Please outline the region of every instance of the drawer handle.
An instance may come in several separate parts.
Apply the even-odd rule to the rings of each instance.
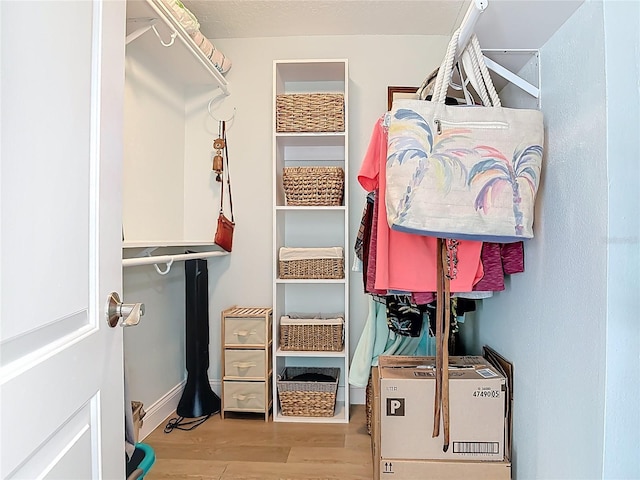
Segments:
[[[237,368],[246,368],[255,367],[257,363],[253,362],[233,362],[232,365]]]
[[[243,401],[251,399],[255,399],[256,397],[255,395],[235,394],[231,397],[234,399],[235,399],[239,401]]]
[[[234,332],[235,335],[239,337],[246,337],[250,335],[255,335],[256,333],[256,331],[241,330],[239,331]]]

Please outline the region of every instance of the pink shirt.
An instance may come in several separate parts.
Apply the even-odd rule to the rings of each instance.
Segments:
[[[387,132],[381,117],[375,125],[367,151],[358,175],[358,181],[365,190],[370,191],[378,189],[378,210],[376,231],[371,233],[376,236],[375,290],[397,290],[411,292],[435,292],[437,283],[436,266],[436,238],[396,231],[389,228],[385,203],[387,143]],[[458,250],[458,271],[457,278],[451,281],[451,292],[472,292],[473,286],[484,276],[480,258],[483,242],[461,241]]]

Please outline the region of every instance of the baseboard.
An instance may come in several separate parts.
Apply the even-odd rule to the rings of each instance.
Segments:
[[[183,391],[186,380],[177,385],[152,405],[148,407],[144,406],[146,413],[143,419],[143,424],[140,430],[139,436],[140,442],[158,427],[164,424],[167,418],[175,413]],[[219,396],[221,392],[221,384],[220,380],[210,380],[210,384],[213,391]]]
[[[364,405],[366,402],[366,388],[360,387],[356,387],[350,386],[350,405]]]
[[[144,406],[146,413],[143,419],[143,424],[140,430],[139,436],[140,442],[158,427],[164,424],[167,418],[175,413],[177,407],[186,381],[185,380],[173,388],[157,401],[148,407]],[[350,402],[352,405],[365,404],[366,400],[366,389],[359,387],[350,387]],[[221,395],[221,380],[210,380],[210,384],[213,391],[219,396]]]
[[[145,438],[159,426],[163,424],[168,417],[174,413],[180,400],[181,396],[186,380],[173,388],[157,401],[150,406],[143,406],[146,414],[143,418],[143,423],[139,435],[139,439],[142,440]]]

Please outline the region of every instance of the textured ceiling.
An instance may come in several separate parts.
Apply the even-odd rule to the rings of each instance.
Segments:
[[[322,35],[450,35],[462,20],[471,0],[194,0],[184,0],[184,4],[197,16],[201,24],[201,31],[208,38],[227,38]],[[477,33],[483,48],[528,49],[539,49],[585,0],[489,0],[489,6],[481,15],[476,28]]]
[[[192,0],[184,2],[198,18],[204,35],[212,38],[326,35],[407,34],[424,34],[426,29],[436,35],[448,35],[460,15],[464,15],[466,6],[463,0],[434,1],[368,0],[323,0],[319,1],[303,0]]]

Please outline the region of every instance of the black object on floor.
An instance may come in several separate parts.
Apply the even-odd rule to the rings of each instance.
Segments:
[[[137,469],[139,465],[145,457],[145,452],[137,447],[133,453],[130,459],[126,463],[126,477],[129,478],[133,472]]]
[[[206,259],[195,259],[185,261],[186,293],[186,359],[187,381],[176,411],[179,417],[193,418],[209,416],[220,411],[221,407],[221,400],[212,390],[210,386],[207,372],[209,367],[209,334],[208,271]]]

